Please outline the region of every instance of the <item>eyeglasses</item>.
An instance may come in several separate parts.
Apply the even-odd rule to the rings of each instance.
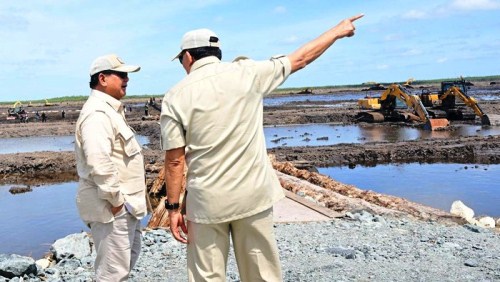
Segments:
[[[113,74],[121,78],[122,79],[124,79],[128,77],[128,73],[126,72],[121,72],[108,70],[106,71],[100,72],[105,75],[109,75]]]
[[[182,51],[179,56],[178,58],[180,63],[182,64],[183,62],[183,57],[185,53],[185,51]]]

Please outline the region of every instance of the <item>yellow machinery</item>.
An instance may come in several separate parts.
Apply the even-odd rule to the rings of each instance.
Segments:
[[[443,81],[441,84],[441,91],[437,93],[422,92],[420,96],[424,106],[428,107],[428,111],[431,116],[438,117],[445,117],[451,120],[474,120],[476,115],[481,119],[482,125],[491,125],[490,118],[482,110],[479,106],[477,100],[467,94],[467,89],[465,80],[456,81]],[[463,104],[457,103],[457,99],[463,103]]]
[[[7,119],[9,120],[13,120],[17,119],[22,121],[23,122],[27,122],[28,116],[26,111],[25,111],[23,106],[21,102],[19,101],[18,101],[14,103],[12,107],[8,109],[8,114]]]
[[[408,92],[400,85],[396,84],[393,84],[383,92],[380,98],[372,98],[368,97],[358,100],[358,104],[361,109],[368,109],[373,111],[362,111],[357,114],[357,119],[361,121],[373,122],[394,121],[418,121],[425,124],[424,128],[434,130],[448,126],[450,122],[446,119],[431,119],[431,118],[418,95],[414,95]],[[407,108],[412,109],[415,114],[406,114],[400,111],[396,110],[398,100],[403,102]]]
[[[48,101],[46,98],[45,101],[44,106],[55,106],[56,104],[48,102]]]
[[[379,98],[372,98],[368,96],[365,97],[365,98],[358,100],[358,106],[362,109],[368,109],[379,110],[381,106],[379,100]]]
[[[414,80],[414,78],[410,78],[402,85],[406,88],[413,88],[412,84]]]

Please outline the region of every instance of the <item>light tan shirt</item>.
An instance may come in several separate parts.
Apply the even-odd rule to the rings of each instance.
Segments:
[[[284,56],[265,61],[242,60],[231,63],[223,63],[215,57],[207,57],[195,62],[189,75],[167,92],[163,100],[160,122],[161,126],[161,143],[163,151],[185,146],[187,169],[187,219],[194,222],[211,224],[229,221],[251,216],[267,209],[284,196],[280,184],[267,156],[263,127],[263,97],[283,83],[290,73],[291,67],[289,59]]]
[[[110,222],[115,220],[110,208],[124,204],[131,214],[140,219],[147,214],[145,198],[146,194],[144,162],[140,146],[134,136],[134,131],[128,125],[125,119],[122,103],[114,98],[100,91],[93,90],[83,107],[76,125],[75,140],[75,148],[79,181],[79,188],[77,194],[77,206],[81,217],[84,222]]]

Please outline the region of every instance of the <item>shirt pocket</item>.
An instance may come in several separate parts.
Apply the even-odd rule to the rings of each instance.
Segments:
[[[129,126],[125,125],[121,125],[118,129],[118,137],[123,145],[124,153],[129,157],[131,157],[141,152],[141,148],[140,146],[134,137],[134,133],[133,131]]]

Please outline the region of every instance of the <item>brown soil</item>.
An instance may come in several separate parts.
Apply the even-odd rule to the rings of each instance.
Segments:
[[[388,163],[431,162],[441,162],[495,164],[500,163],[500,136],[476,137],[461,137],[446,139],[432,139],[398,142],[375,142],[363,144],[344,144],[329,146],[307,147],[281,147],[268,150],[279,162],[290,161],[301,165],[322,166],[363,165],[367,166]],[[37,152],[35,153],[0,154],[0,184],[19,184],[34,185],[72,180],[77,180],[74,152]],[[48,116],[47,123],[36,122],[22,123],[6,119],[6,114],[0,115],[0,138],[40,136],[74,135],[76,118],[83,103],[69,102],[55,106],[47,107],[40,105],[26,108],[29,112],[46,111]],[[307,105],[287,105],[279,107],[265,107],[264,112],[264,125],[323,123],[353,124],[358,110],[355,102],[340,101],[343,107],[325,107],[318,102]],[[126,112],[127,118],[139,134],[149,136],[151,142],[144,151],[146,164],[161,165],[164,156],[159,147],[159,127],[156,119],[143,120],[145,100],[124,100],[129,105],[137,105],[132,112]],[[480,103],[484,112],[496,114],[500,112],[500,100]],[[421,126],[417,124],[385,123],[378,126]],[[156,176],[156,171],[151,171],[147,173],[149,184]],[[153,107],[149,107],[149,113],[154,117],[160,113]],[[0,106],[0,113],[6,113],[8,106]],[[329,91],[321,88],[321,91],[313,91],[312,95]],[[61,112],[64,108],[67,116],[62,120]],[[492,94],[500,96],[500,91],[495,88]],[[456,126],[461,121],[456,121],[451,124]],[[479,119],[473,122],[479,125]]]

